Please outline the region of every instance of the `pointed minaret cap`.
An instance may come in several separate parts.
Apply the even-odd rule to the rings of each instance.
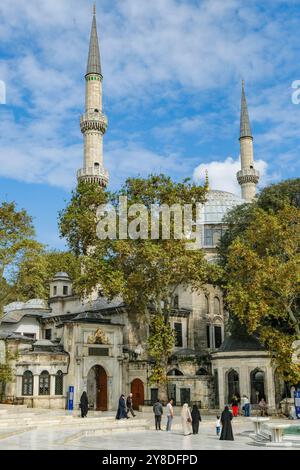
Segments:
[[[250,137],[253,138],[251,128],[249,117],[248,113],[247,104],[245,93],[245,83],[243,79],[242,82],[242,90],[241,105],[240,126],[240,138],[246,137]]]
[[[89,51],[88,63],[87,67],[87,71],[86,75],[91,74],[97,74],[102,77],[100,54],[99,44],[97,31],[96,14],[96,4],[94,4],[93,9],[93,19],[91,33]]]

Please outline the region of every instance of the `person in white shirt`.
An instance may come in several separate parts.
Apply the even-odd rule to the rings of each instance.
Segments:
[[[221,422],[220,417],[221,416],[217,415],[216,426],[216,435],[219,436],[220,434],[221,426]]]
[[[166,407],[167,424],[166,431],[171,431],[174,414],[173,403],[175,402],[171,398]]]
[[[244,415],[245,417],[249,417],[250,415],[250,403],[249,398],[245,395],[244,394],[241,401],[242,403],[242,410],[244,411]]]

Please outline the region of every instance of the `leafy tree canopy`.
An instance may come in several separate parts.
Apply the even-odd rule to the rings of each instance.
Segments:
[[[227,216],[228,230],[220,245],[220,254],[225,276],[223,283],[225,288],[227,305],[231,315],[231,327],[234,331],[238,323],[246,326],[248,334],[256,333],[276,361],[278,373],[287,381],[293,383],[298,383],[300,379],[300,366],[291,362],[293,340],[300,338],[300,227],[300,209],[297,202],[299,194],[299,180],[289,181],[266,188],[254,203],[236,208]]]
[[[119,196],[127,196],[128,209],[134,204],[143,204],[149,216],[151,205],[155,205],[192,204],[205,201],[205,189],[195,185],[186,180],[180,183],[175,182],[165,175],[151,175],[147,178],[129,178],[120,190],[114,193],[109,193],[95,184],[81,183],[73,194],[69,205],[60,215],[60,223],[61,235],[67,239],[70,248],[74,253],[82,256],[82,272],[76,282],[76,290],[83,296],[87,296],[96,288],[100,286],[105,296],[110,299],[121,295],[130,312],[140,315],[141,324],[150,324],[150,311],[155,311],[159,318],[163,318],[166,332],[168,328],[169,315],[172,309],[176,290],[179,285],[188,285],[195,289],[200,288],[205,283],[216,279],[217,269],[206,262],[202,250],[188,250],[186,246],[187,239],[163,239],[160,232],[158,239],[99,239],[96,234],[98,205],[107,202],[117,209]],[[160,367],[165,367],[169,354],[169,349],[164,348],[163,343],[159,344],[150,335],[150,349],[165,350],[165,355],[156,364],[157,375],[165,375]],[[171,222],[171,234],[174,234],[174,218]],[[117,211],[116,219],[118,228],[120,215]],[[130,216],[129,223],[134,220],[134,216]],[[159,335],[162,342],[163,335]]]

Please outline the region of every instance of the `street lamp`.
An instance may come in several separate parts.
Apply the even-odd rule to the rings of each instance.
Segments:
[[[259,392],[257,389],[255,393],[256,395],[257,409],[257,415],[258,417],[259,409],[259,405],[258,407],[259,401]]]

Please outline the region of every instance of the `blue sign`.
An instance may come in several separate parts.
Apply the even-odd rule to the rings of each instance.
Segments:
[[[295,410],[297,419],[300,419],[300,390],[298,390],[294,392],[294,398]]]
[[[68,410],[71,411],[74,409],[74,386],[69,386],[68,399]]]

